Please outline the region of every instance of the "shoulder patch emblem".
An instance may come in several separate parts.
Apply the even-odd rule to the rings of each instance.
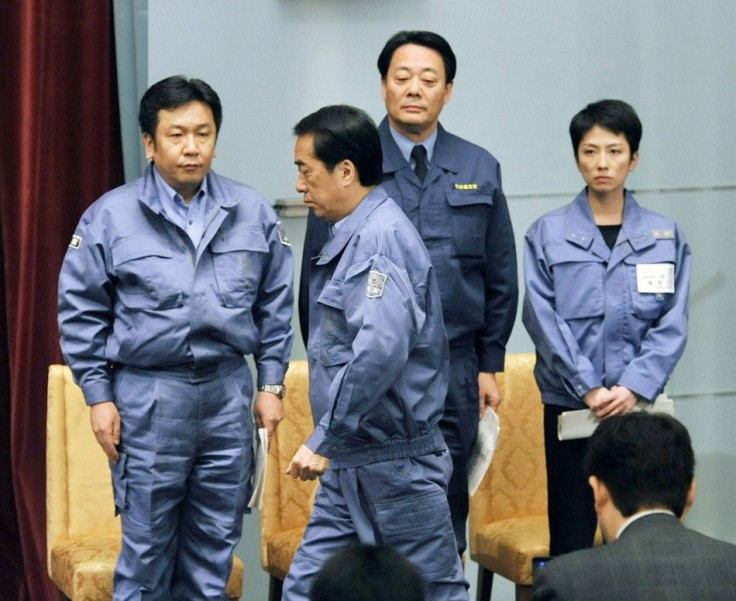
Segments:
[[[277,229],[280,243],[285,246],[292,247],[291,243],[287,236],[282,224],[280,220],[277,223]]]
[[[669,229],[663,229],[665,230],[657,229],[652,230],[652,234],[655,239],[674,239],[674,231]]]
[[[387,279],[387,275],[376,270],[370,270],[368,277],[368,281],[366,287],[366,296],[369,298],[380,298],[383,294]]]
[[[80,248],[83,240],[81,236],[75,235],[73,235],[71,240],[69,244],[69,248],[75,249],[75,250]]]

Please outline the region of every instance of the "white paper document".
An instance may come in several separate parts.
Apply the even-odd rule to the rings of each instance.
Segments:
[[[482,418],[479,423],[478,434],[477,439],[470,456],[468,466],[468,489],[471,496],[475,493],[490,465],[495,450],[500,429],[499,419],[496,413],[489,407],[487,407]]]
[[[563,412],[558,418],[558,438],[560,441],[577,439],[590,437],[593,433],[600,421],[590,409],[582,409]],[[673,401],[663,393],[658,396],[653,404],[645,401],[637,403],[633,411],[645,411],[653,413],[665,413],[669,415],[674,415],[674,410]]]
[[[268,448],[268,432],[267,428],[259,428],[257,431],[257,440],[255,446],[255,467],[252,479],[253,492],[247,507],[261,509],[265,486]]]

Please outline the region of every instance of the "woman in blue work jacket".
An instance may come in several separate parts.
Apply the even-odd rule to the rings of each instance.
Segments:
[[[557,418],[565,410],[589,408],[600,418],[632,411],[638,401],[652,402],[664,387],[684,350],[688,331],[688,294],[691,264],[690,247],[676,222],[641,207],[625,187],[626,177],[637,167],[642,126],[633,108],[620,100],[603,100],[589,105],[572,119],[570,133],[577,163],[587,187],[571,203],[540,218],[529,229],[525,238],[525,294],[522,320],[537,349],[535,376],[545,405],[544,420],[550,538],[550,556],[592,546],[597,522],[592,495],[581,465],[588,439],[558,441]]]

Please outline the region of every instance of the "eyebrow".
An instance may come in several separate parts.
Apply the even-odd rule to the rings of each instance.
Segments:
[[[209,129],[213,126],[209,123],[202,123],[194,125],[192,129],[196,130]],[[187,130],[188,128],[187,126],[179,123],[174,123],[169,125],[169,130],[176,129]]]
[[[581,142],[580,147],[592,147],[597,148],[602,146],[609,148],[617,146],[624,146],[624,141],[618,141],[613,143],[607,144],[597,144],[590,142]]]
[[[439,70],[433,67],[422,67],[419,72],[422,73],[429,72],[435,74],[439,74]],[[396,67],[396,71],[404,70],[412,72],[411,66],[403,65],[399,65]]]

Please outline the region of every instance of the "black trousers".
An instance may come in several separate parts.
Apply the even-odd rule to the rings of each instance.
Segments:
[[[544,428],[548,491],[548,510],[550,537],[550,556],[557,556],[576,550],[592,547],[597,525],[597,519],[592,492],[583,469],[583,460],[589,439],[559,441],[557,437],[557,425],[558,417],[562,412],[571,410],[567,407],[545,404],[544,409]]]
[[[467,547],[466,526],[469,510],[468,475],[468,459],[477,435],[479,418],[478,365],[477,355],[472,347],[450,348],[450,375],[444,413],[439,425],[453,461],[453,471],[448,486],[447,496],[458,550],[461,556]]]

